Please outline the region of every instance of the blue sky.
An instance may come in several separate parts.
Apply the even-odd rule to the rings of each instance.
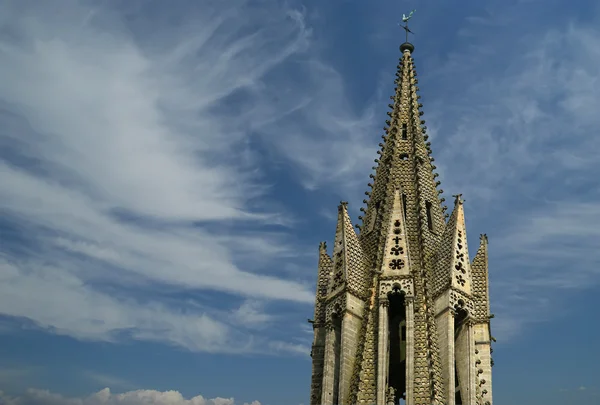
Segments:
[[[275,0],[79,1],[0,1],[0,361],[0,405],[99,404],[296,405],[308,402],[312,332],[305,319],[312,317],[318,241],[333,239],[337,203],[346,199],[355,222],[380,140],[403,34],[397,25],[402,13],[417,8],[411,27],[424,110],[445,198],[463,192],[472,255],[480,233],[489,234],[494,345],[494,389],[495,405],[596,404],[600,403],[597,296],[600,292],[600,191],[598,187],[600,140],[600,6],[594,1],[510,0],[500,2],[462,1],[460,7],[440,1]]]

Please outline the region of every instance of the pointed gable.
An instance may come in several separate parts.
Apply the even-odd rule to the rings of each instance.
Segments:
[[[360,297],[365,296],[368,284],[368,269],[361,245],[356,234],[347,210],[347,203],[342,202],[338,208],[338,221],[336,229],[336,234],[333,251],[333,270],[329,288],[330,293],[336,292],[344,286],[351,292]]]
[[[381,271],[386,275],[406,275],[410,274],[410,270],[408,250],[405,214],[403,210],[403,204],[401,191],[398,187],[393,194],[393,201],[391,205],[392,209],[387,221],[387,234],[384,247],[382,267]]]
[[[437,263],[434,276],[434,296],[439,295],[449,287],[452,287],[467,294],[471,294],[472,281],[471,268],[469,259],[465,221],[464,214],[463,201],[458,194],[455,200],[455,206],[443,234],[437,256]]]
[[[490,312],[489,303],[489,285],[488,262],[488,242],[487,235],[483,234],[480,237],[480,245],[471,265],[472,273],[472,291],[475,308],[475,312],[474,316],[479,320],[486,321],[489,319]]]

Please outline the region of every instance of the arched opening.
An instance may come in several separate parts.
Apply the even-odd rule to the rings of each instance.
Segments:
[[[405,295],[397,285],[392,292],[388,294],[389,304],[388,318],[389,344],[388,373],[388,387],[394,388],[395,394],[395,405],[400,404],[400,399],[405,399],[406,391],[406,324]]]
[[[338,308],[335,313],[332,314],[332,320],[334,331],[334,385],[333,400],[333,404],[338,404],[339,400],[340,371],[341,357],[342,356],[341,349],[342,316],[340,315],[340,311]]]
[[[463,308],[456,308],[456,314],[454,320],[454,331],[455,345],[465,321],[468,316],[468,312]],[[455,360],[454,364],[455,372],[455,405],[464,405],[463,398],[460,389],[460,385],[458,369],[456,359]],[[464,305],[461,299],[458,303]]]

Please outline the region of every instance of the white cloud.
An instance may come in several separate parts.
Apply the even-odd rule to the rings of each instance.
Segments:
[[[125,334],[134,338],[161,341],[200,351],[226,351],[253,350],[251,337],[246,345],[229,346],[230,336],[237,336],[243,326],[216,320],[205,310],[192,306],[183,311],[165,304],[159,296],[124,298],[97,285],[109,283],[115,288],[128,287],[143,293],[147,284],[158,290],[161,285],[186,291],[211,290],[264,300],[287,300],[303,303],[312,303],[312,288],[299,282],[263,273],[279,258],[299,257],[293,238],[282,231],[261,232],[261,225],[289,223],[285,212],[251,209],[268,189],[251,148],[247,146],[252,131],[281,117],[292,103],[274,104],[260,95],[273,90],[267,76],[289,58],[306,50],[310,34],[299,11],[273,5],[258,9],[241,0],[220,8],[215,3],[197,5],[175,26],[137,11],[138,20],[134,26],[126,26],[127,10],[88,9],[79,2],[60,3],[66,13],[51,13],[52,2],[28,3],[1,2],[4,34],[0,40],[0,54],[4,62],[0,68],[0,120],[3,128],[0,137],[0,173],[0,205],[5,223],[27,242],[6,239],[0,247],[0,306],[4,315],[27,318],[49,330],[83,339],[115,340]],[[271,318],[257,308],[242,307],[238,313],[254,323]]]
[[[309,79],[314,82],[310,84],[314,91],[310,98],[304,98],[298,104],[303,106],[290,113],[287,119],[271,127],[266,126],[263,132],[272,135],[283,132],[286,137],[272,137],[273,145],[298,168],[303,185],[309,189],[333,185],[336,191],[354,191],[359,184],[366,183],[367,174],[376,154],[378,133],[376,127],[382,125],[375,113],[374,102],[367,103],[365,107],[353,102],[343,78],[335,69],[318,61],[314,60],[307,64]],[[302,94],[301,88],[307,84],[301,82],[295,85],[291,82],[286,84],[286,92]],[[382,103],[379,93],[376,98],[380,107]],[[386,116],[382,113],[380,118]]]
[[[21,396],[15,397],[10,397],[0,391],[0,403],[7,405],[117,405],[235,405],[234,398],[219,398],[207,399],[200,395],[187,399],[182,396],[178,391],[167,391],[163,392],[152,390],[143,390],[131,391],[119,394],[110,392],[112,391],[108,387],[102,390],[83,398],[70,398],[45,390],[29,389],[26,393]],[[260,405],[260,401],[253,401],[251,404],[246,403],[243,405]]]
[[[273,320],[275,316],[265,313],[264,308],[264,304],[260,302],[252,300],[248,300],[243,302],[241,306],[232,313],[232,316],[235,322],[244,325],[251,327],[263,327]]]
[[[89,380],[104,387],[108,387],[109,386],[114,388],[118,387],[122,389],[131,389],[135,388],[135,384],[121,378],[106,374],[101,373],[91,370],[84,370],[81,375],[85,376]]]
[[[440,101],[429,105],[436,129],[434,144],[438,144],[439,152],[435,154],[441,162],[445,186],[469,193],[473,201],[488,203],[493,199],[508,202],[531,187],[543,194],[550,180],[557,186],[569,186],[573,175],[583,176],[598,163],[592,157],[600,148],[597,138],[590,132],[600,124],[596,111],[600,108],[599,85],[600,81],[599,56],[596,45],[600,33],[585,26],[566,24],[540,31],[539,26],[518,34],[524,39],[518,46],[506,38],[497,46],[511,48],[511,58],[505,58],[501,52],[486,58],[487,49],[455,55],[462,65],[451,59],[451,68],[441,74],[444,80],[457,79],[451,89],[462,88],[461,95],[447,94],[457,98],[451,105],[443,96]],[[490,75],[474,81],[466,74],[456,74],[458,70],[475,71],[490,71]],[[562,195],[546,196],[550,200],[562,199]],[[471,170],[475,165],[479,170]]]

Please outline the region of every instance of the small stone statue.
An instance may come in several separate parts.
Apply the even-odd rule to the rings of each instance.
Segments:
[[[395,388],[391,387],[389,387],[388,390],[386,397],[386,401],[387,405],[395,405]]]

